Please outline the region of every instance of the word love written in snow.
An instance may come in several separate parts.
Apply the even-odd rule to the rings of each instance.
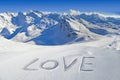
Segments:
[[[62,60],[63,61],[63,65],[64,71],[66,71],[72,68],[75,64],[79,62],[80,64],[79,68],[80,70],[78,71],[93,71],[93,68],[91,68],[93,64],[91,61],[94,61],[92,60],[96,57],[90,57],[92,56],[88,57],[84,56],[81,57],[81,61],[79,61],[78,57],[71,60],[66,60],[68,59],[68,55],[67,57],[62,57],[61,61]],[[46,70],[53,70],[60,66],[59,62],[60,64],[60,62],[56,60],[52,59],[41,62],[40,62],[38,66],[37,66],[38,68],[33,68],[34,63],[35,64],[40,61],[40,58],[35,58],[35,59],[31,61],[26,65],[25,65],[23,69],[27,71],[35,71],[40,69],[40,68]],[[34,66],[35,67],[37,65]]]

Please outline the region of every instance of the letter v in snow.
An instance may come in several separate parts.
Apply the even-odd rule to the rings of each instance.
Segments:
[[[71,60],[68,58],[71,58],[71,56],[67,56],[69,57],[63,57],[64,69],[66,71],[70,69],[71,67],[72,69],[72,65],[73,67],[78,60],[78,56],[77,58],[75,57],[76,58],[72,57],[75,58]],[[69,61],[69,62],[66,61],[70,60]],[[70,63],[70,61],[71,61],[71,62]],[[68,63],[69,63],[69,64],[68,65]]]

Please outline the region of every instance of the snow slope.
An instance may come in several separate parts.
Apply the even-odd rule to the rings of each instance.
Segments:
[[[109,49],[105,47],[103,47],[103,45],[111,43],[110,41],[114,40],[113,39],[113,38],[108,38],[108,37],[101,40],[90,42],[83,43],[84,44],[79,43],[66,45],[60,46],[39,46],[31,45],[23,43],[13,42],[0,37],[0,61],[0,80],[89,80],[119,80],[120,78],[119,73],[120,75],[120,66],[119,62],[120,58],[120,52],[119,50],[117,51],[113,49]],[[102,45],[97,43],[103,42],[106,43]],[[99,46],[100,47],[96,47],[94,46]],[[109,43],[107,40],[109,39]],[[94,44],[94,45],[91,44],[95,43]]]

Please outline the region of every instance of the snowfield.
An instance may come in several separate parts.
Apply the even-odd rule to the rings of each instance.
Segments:
[[[68,13],[41,12],[30,10],[32,11],[13,13],[10,12],[0,13],[0,80],[120,80],[120,17],[119,15],[115,16],[107,15],[102,14],[93,12],[91,13],[81,12],[73,10],[72,10]]]
[[[119,80],[120,78],[119,74],[120,74],[120,50],[110,49],[107,46],[107,44],[111,43],[112,40],[113,42],[113,38],[105,38],[102,40],[95,41],[83,43],[70,44],[58,46],[42,46],[30,45],[25,43],[13,42],[0,37],[0,62],[1,60],[0,67],[0,80]],[[104,42],[104,45],[98,43],[103,42]],[[106,48],[105,46],[106,43]]]

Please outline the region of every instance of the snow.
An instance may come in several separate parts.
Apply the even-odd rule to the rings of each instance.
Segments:
[[[41,12],[32,10],[27,12],[13,13],[0,13],[0,69],[0,80],[120,80],[120,75],[119,77],[120,71],[120,31],[119,26],[120,28],[120,20],[119,16],[115,16],[105,15],[98,13],[95,12],[89,13],[72,10],[70,10],[70,13],[62,13],[64,14],[49,12]]]
[[[97,47],[93,46],[89,46],[92,44],[94,44],[99,45],[95,42],[91,42],[91,44],[86,43],[86,45],[90,45],[88,46],[84,46],[85,42],[84,44],[79,43],[66,45],[58,46],[39,46],[31,45],[23,43],[13,42],[5,39],[1,37],[0,40],[0,62],[1,60],[0,67],[0,79],[3,80],[89,80],[87,79],[92,80],[119,80],[120,78],[119,73],[120,75],[120,68],[119,70],[120,64],[119,65],[120,56],[120,52],[112,49],[103,48],[102,46]],[[111,38],[107,38],[107,40],[103,39],[105,40],[97,41],[100,42],[106,41]]]
[[[80,15],[80,11],[75,11],[77,10],[70,9],[69,14],[72,15]]]

